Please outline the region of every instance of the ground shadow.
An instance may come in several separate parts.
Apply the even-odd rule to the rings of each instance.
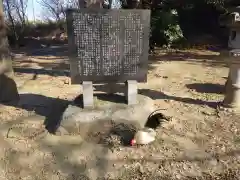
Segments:
[[[70,77],[70,73],[69,70],[56,70],[50,69],[52,70],[44,69],[40,69],[28,68],[24,67],[18,68],[19,67],[14,67],[14,72],[19,73],[33,74],[38,75],[43,75],[58,76],[65,76]]]
[[[126,87],[125,83],[107,83],[103,84],[95,84],[94,86],[94,90],[96,91],[108,93],[124,93],[126,89]]]
[[[186,98],[178,97],[174,96],[170,96],[163,93],[155,90],[145,89],[139,89],[139,94],[141,94],[145,96],[147,96],[155,100],[158,99],[163,99],[172,100],[189,104],[201,105],[205,105],[210,107],[212,108],[216,108],[219,103],[220,102],[209,102],[198,99]]]
[[[229,57],[228,56],[227,50],[221,50],[218,55],[206,55],[199,53],[193,51],[193,52],[186,50],[159,50],[163,52],[162,53],[152,54],[149,55],[149,68],[150,70],[155,68],[154,64],[158,62],[177,61],[181,62],[182,61],[189,62],[187,63],[193,64],[198,63],[202,64],[206,66],[215,67],[227,67],[227,65],[225,61],[224,60]]]
[[[120,104],[125,104],[127,103],[125,95],[126,87],[125,83],[109,83],[105,84],[98,84],[94,85],[94,96],[98,97],[96,98],[103,101],[107,101]]]
[[[186,87],[190,89],[192,89],[198,92],[203,93],[208,93],[223,94],[224,92],[224,86],[219,84],[205,83],[194,83],[192,84],[187,84]]]
[[[32,51],[27,53],[27,55],[32,56],[66,56],[68,52],[68,46],[66,45],[52,45],[48,47],[44,47],[37,49],[36,49]]]
[[[107,101],[116,103],[121,104],[127,104],[127,103],[126,99],[124,95],[114,94],[110,94],[104,93],[106,94],[102,94],[98,93],[100,94],[95,94],[93,95],[97,97],[96,98],[103,101]]]
[[[82,99],[82,95],[80,95],[75,98],[71,101],[57,98],[47,97],[43,95],[27,93],[25,94],[20,94],[20,100],[17,102],[5,103],[5,105],[12,106],[24,109],[28,111],[33,111],[37,114],[45,117],[44,125],[45,125],[47,130],[51,133],[55,134],[59,129],[60,125],[61,127],[62,116],[69,104],[73,104],[81,108],[83,103]],[[95,94],[95,97],[102,100],[103,101],[110,101],[116,103],[125,103],[124,98],[125,97],[117,94]]]
[[[61,99],[57,98],[47,97],[43,95],[27,93],[25,94],[20,94],[19,96],[20,98],[18,102],[3,103],[4,105],[17,107],[18,108],[24,109],[30,112],[33,111],[38,115],[45,117],[44,125],[45,125],[47,130],[52,133],[56,131],[59,127],[61,123],[61,118],[63,114],[64,111],[71,102],[71,101]]]
[[[57,40],[46,38],[41,38],[39,39],[31,37],[29,38],[25,38],[25,41],[24,46],[18,48],[12,47],[12,51],[16,53],[24,53],[29,56],[47,56],[64,55],[68,52],[68,49],[67,40],[63,41],[64,40]]]
[[[105,93],[94,93],[94,99],[101,100],[99,101],[106,102],[111,102],[119,104],[126,104],[125,96],[118,94],[111,93],[107,93],[103,92]],[[77,96],[73,101],[74,105],[79,106],[77,107],[83,108],[83,94],[81,94]]]
[[[34,111],[39,115],[44,116],[48,116],[51,111],[56,110],[58,111],[61,110],[56,108],[64,107],[70,103],[70,101],[62,99],[57,98],[49,97],[43,95],[27,93],[25,94],[20,94],[20,100],[18,104],[19,107],[29,111]]]

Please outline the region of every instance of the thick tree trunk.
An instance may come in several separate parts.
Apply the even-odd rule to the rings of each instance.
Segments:
[[[5,24],[4,19],[3,7],[2,0],[0,0],[0,103],[14,101],[19,99],[19,95],[17,89],[15,81],[14,82],[13,78],[12,59],[11,58],[9,49],[8,44],[8,42],[6,34],[6,28]]]

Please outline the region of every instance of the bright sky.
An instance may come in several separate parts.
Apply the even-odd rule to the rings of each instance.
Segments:
[[[27,11],[27,15],[29,20],[34,20],[34,14],[35,16],[35,20],[39,20],[43,19],[41,17],[41,10],[43,9],[38,6],[42,6],[36,1],[38,0],[28,0]],[[120,5],[118,0],[113,0],[113,5],[112,3],[113,8],[120,8]]]
[[[36,0],[28,0],[27,11],[27,15],[29,20],[34,20],[34,13],[35,15],[35,19],[41,19],[40,13],[41,13],[39,6],[40,6]]]

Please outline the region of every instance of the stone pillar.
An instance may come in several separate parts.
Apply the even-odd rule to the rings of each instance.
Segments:
[[[132,105],[137,104],[137,81],[133,80],[128,80],[126,83],[126,88],[125,95],[127,102],[128,105]]]
[[[94,107],[93,92],[93,85],[92,81],[83,81],[82,85],[83,89],[83,108],[92,108]],[[101,9],[102,7],[103,0],[79,0],[79,4],[80,8],[86,7],[88,8]]]
[[[83,108],[93,108],[94,104],[93,99],[93,85],[91,81],[83,81],[82,85],[83,89]]]
[[[235,49],[231,51],[230,50],[229,56],[230,54],[228,65],[229,63],[229,72],[227,81],[225,85],[225,97],[222,105],[233,108],[240,109],[240,49]]]

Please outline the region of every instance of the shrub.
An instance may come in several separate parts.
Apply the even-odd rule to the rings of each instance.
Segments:
[[[152,12],[151,28],[151,32],[150,43],[155,45],[156,46],[160,46],[171,47],[175,42],[179,42],[182,38],[183,40],[183,34],[181,29],[178,23],[178,15],[176,10],[170,10],[172,9],[168,10],[157,10],[154,12]]]

